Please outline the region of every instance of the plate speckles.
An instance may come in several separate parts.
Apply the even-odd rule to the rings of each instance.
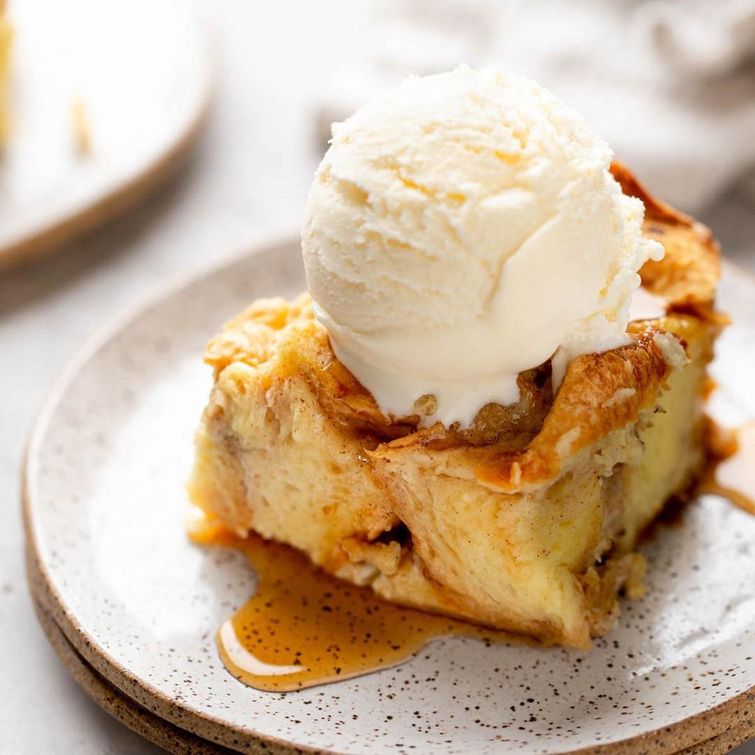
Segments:
[[[103,677],[137,703],[183,729],[237,750],[259,748],[259,740],[339,752],[506,753],[562,752],[611,744],[613,752],[634,751],[639,735],[647,751],[668,752],[690,748],[721,733],[755,734],[755,519],[714,496],[704,496],[686,510],[683,527],[663,527],[644,547],[650,562],[649,596],[641,602],[625,603],[620,626],[589,653],[517,646],[490,646],[459,638],[437,641],[406,665],[324,687],[283,694],[258,692],[239,683],[223,669],[213,642],[214,631],[249,595],[255,581],[241,553],[192,546],[185,535],[186,498],[183,485],[190,467],[192,434],[211,383],[200,358],[203,343],[222,322],[257,296],[296,294],[303,286],[297,243],[286,242],[238,260],[160,298],[87,349],[53,391],[31,440],[26,475],[26,517],[34,595],[82,657]],[[727,271],[720,299],[736,320],[720,341],[716,377],[722,386],[712,404],[723,421],[738,422],[755,415],[755,397],[749,387],[755,351],[755,282]]]

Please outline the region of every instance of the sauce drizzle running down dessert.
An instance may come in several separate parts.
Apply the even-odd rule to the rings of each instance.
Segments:
[[[755,421],[751,421],[736,430],[725,430],[716,426],[708,443],[711,454],[711,460],[698,488],[699,493],[709,493],[722,496],[749,513],[755,515]]]
[[[194,542],[237,548],[244,552],[258,576],[256,593],[218,630],[217,643],[222,660],[231,673],[249,686],[266,691],[289,691],[344,679],[399,664],[417,654],[428,642],[442,637],[461,636],[477,638],[487,643],[511,641],[510,635],[446,617],[386,603],[369,590],[344,583],[315,568],[307,558],[290,547],[267,541],[253,534],[244,540],[206,522],[201,522],[190,529]]]

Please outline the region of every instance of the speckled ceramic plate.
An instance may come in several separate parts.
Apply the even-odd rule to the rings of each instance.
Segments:
[[[84,661],[122,694],[172,725],[229,748],[248,751],[286,747],[353,753],[526,753],[603,749],[619,752],[721,751],[710,739],[725,734],[728,747],[755,734],[755,519],[716,496],[703,496],[686,511],[683,526],[661,528],[644,549],[650,563],[649,596],[640,602],[626,603],[619,626],[589,653],[517,646],[488,646],[463,638],[436,641],[410,663],[357,679],[288,694],[260,692],[240,684],[221,665],[212,638],[217,627],[253,590],[254,578],[240,553],[194,547],[184,535],[187,500],[183,485],[190,467],[192,435],[211,381],[200,357],[204,342],[223,321],[257,296],[296,294],[304,285],[297,244],[291,241],[259,249],[158,298],[92,343],[62,377],[45,406],[30,443],[26,473],[25,511],[34,597]],[[720,340],[715,375],[721,386],[712,403],[716,416],[731,424],[755,417],[755,281],[728,267],[721,289],[721,302],[736,321]]]

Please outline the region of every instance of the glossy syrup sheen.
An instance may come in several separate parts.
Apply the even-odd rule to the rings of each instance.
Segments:
[[[509,635],[454,619],[384,602],[368,588],[357,587],[330,576],[313,566],[306,557],[290,547],[266,541],[255,535],[242,539],[201,523],[190,532],[194,541],[237,548],[245,553],[258,577],[256,593],[218,631],[217,642],[222,661],[232,674],[249,686],[266,691],[289,691],[344,679],[396,665],[414,656],[431,640],[451,636],[475,637],[487,643],[510,641]]]

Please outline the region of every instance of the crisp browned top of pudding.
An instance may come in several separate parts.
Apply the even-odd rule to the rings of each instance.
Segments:
[[[502,490],[545,482],[560,475],[563,460],[594,443],[596,439],[633,421],[654,401],[675,362],[685,359],[682,347],[694,330],[720,326],[726,320],[714,310],[715,287],[720,273],[719,247],[706,227],[654,198],[617,162],[612,169],[625,192],[639,197],[646,205],[645,231],[663,242],[667,253],[661,262],[650,261],[640,270],[644,286],[669,302],[666,318],[641,321],[630,324],[631,344],[607,352],[584,355],[573,360],[555,397],[552,388],[549,362],[519,375],[520,399],[508,407],[490,403],[482,408],[469,429],[439,424],[421,427],[424,398],[417,402],[417,415],[395,419],[382,414],[370,393],[350,374],[333,353],[326,330],[315,319],[308,293],[291,302],[280,299],[260,299],[225,325],[223,331],[208,344],[204,358],[218,374],[233,361],[259,366],[275,353],[278,374],[285,372],[287,362],[297,375],[306,377],[317,394],[319,402],[333,420],[361,433],[370,448],[392,440],[391,448],[380,451],[389,455],[409,447],[450,452],[449,460],[462,451],[465,463],[473,462],[479,479]]]

